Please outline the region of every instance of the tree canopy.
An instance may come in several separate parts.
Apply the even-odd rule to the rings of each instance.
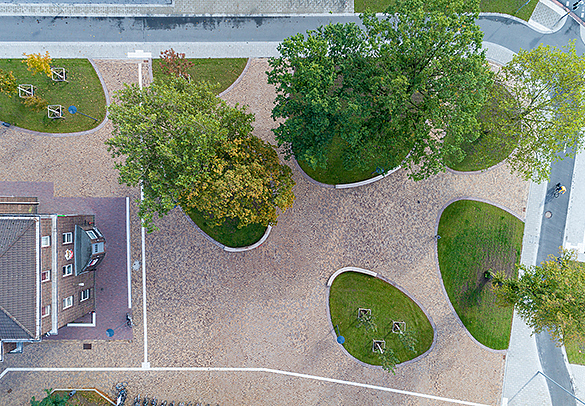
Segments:
[[[228,217],[239,219],[239,228],[251,223],[276,223],[277,209],[285,211],[293,202],[291,170],[287,166],[281,165],[272,146],[251,135],[254,116],[246,112],[245,108],[231,107],[212,93],[213,87],[206,83],[191,83],[179,76],[163,81],[157,81],[142,90],[135,85],[127,86],[116,95],[119,103],[110,105],[110,117],[114,125],[113,138],[106,141],[113,158],[124,157],[115,164],[120,173],[119,182],[134,187],[142,183],[144,198],[140,203],[139,214],[149,230],[153,230],[152,220],[156,213],[160,218],[178,204],[187,209],[201,210],[219,224]]]
[[[385,168],[399,165],[403,159],[414,179],[425,178],[444,169],[446,156],[459,153],[462,140],[472,141],[478,137],[477,115],[485,101],[486,89],[491,86],[492,76],[481,48],[482,33],[475,23],[478,9],[477,2],[434,0],[430,2],[397,0],[387,10],[384,19],[368,13],[361,16],[363,28],[355,24],[334,24],[288,38],[279,47],[280,57],[270,59],[269,82],[276,85],[278,91],[272,118],[286,118],[274,131],[279,144],[288,146],[290,154],[314,167],[325,167],[328,146],[335,135],[347,142],[344,159],[345,168],[359,167],[372,158]],[[453,140],[447,145],[442,142],[447,135]]]
[[[507,279],[503,273],[498,273],[493,280],[493,287],[501,305],[515,305],[519,314],[537,334],[546,329],[550,332],[551,336],[561,343],[568,339],[585,339],[585,314],[583,310],[585,306],[585,265],[576,261],[576,252],[567,250],[561,250],[558,256],[551,256],[539,266],[530,266],[518,265],[520,277],[516,279]]]
[[[563,48],[540,45],[530,51],[522,50],[506,65],[500,71],[497,80],[505,86],[512,97],[494,95],[500,108],[491,120],[502,140],[519,140],[515,150],[508,159],[511,167],[525,179],[531,179],[537,182],[548,180],[550,176],[551,164],[562,159],[561,153],[566,151],[569,156],[573,156],[584,147],[585,120],[585,56],[576,54],[574,42]],[[515,132],[520,137],[514,137]]]

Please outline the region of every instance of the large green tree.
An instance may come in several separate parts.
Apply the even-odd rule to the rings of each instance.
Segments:
[[[502,140],[515,143],[516,148],[509,158],[510,166],[525,179],[531,179],[538,182],[550,179],[551,164],[561,159],[565,150],[572,157],[583,148],[585,139],[585,56],[577,54],[573,42],[564,48],[559,48],[541,45],[529,51],[521,50],[498,74],[497,80],[508,89],[508,93],[500,93],[494,95],[500,108],[490,121],[497,130],[493,132]]]
[[[347,169],[362,167],[367,162],[375,162],[386,168],[404,162],[414,179],[424,178],[443,170],[447,155],[460,154],[461,141],[472,141],[478,137],[477,115],[485,101],[487,88],[491,87],[492,77],[481,49],[482,33],[475,23],[478,10],[477,2],[442,0],[396,0],[387,10],[384,19],[368,13],[361,16],[363,28],[354,24],[334,24],[286,39],[278,48],[281,56],[270,60],[269,82],[276,85],[278,93],[272,117],[286,119],[275,131],[278,142],[289,147],[289,152],[313,167],[325,167],[328,147],[334,137],[341,137],[346,144],[344,163]],[[449,137],[453,141],[445,145],[444,137]]]
[[[205,83],[191,83],[179,76],[163,81],[157,81],[142,90],[135,85],[127,86],[117,94],[117,103],[111,105],[109,111],[114,127],[113,137],[105,142],[114,158],[123,158],[115,164],[120,173],[119,181],[130,186],[142,184],[144,197],[139,206],[139,214],[149,230],[153,230],[152,220],[155,215],[161,217],[178,204],[188,210],[197,209],[211,217],[217,225],[229,217],[239,220],[239,228],[251,223],[267,224],[276,222],[278,210],[285,211],[293,202],[291,170],[280,163],[273,147],[251,135],[254,116],[246,112],[245,108],[231,107],[213,94],[213,87]]]
[[[569,339],[585,339],[585,333],[585,280],[585,266],[581,263],[576,261],[575,251],[561,250],[559,256],[551,256],[539,266],[530,266],[518,265],[520,278],[516,279],[507,279],[503,273],[498,273],[493,280],[493,287],[501,305],[514,305],[519,314],[537,334],[546,329],[559,343]]]

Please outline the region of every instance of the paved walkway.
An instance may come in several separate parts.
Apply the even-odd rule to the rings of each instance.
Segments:
[[[485,350],[472,341],[457,320],[442,289],[436,262],[435,228],[440,210],[451,200],[466,197],[479,198],[498,203],[524,218],[528,184],[511,175],[505,164],[491,170],[469,175],[445,173],[414,184],[402,170],[382,181],[357,190],[334,190],[315,187],[296,172],[295,207],[283,214],[266,243],[257,250],[239,254],[224,253],[196,232],[178,209],[157,223],[161,230],[147,236],[148,349],[152,367],[211,366],[240,367],[264,367],[371,384],[487,404],[497,404],[501,396],[504,362],[502,354]],[[156,381],[156,397],[197,399],[224,404],[349,404],[428,404],[413,397],[323,382],[259,373],[197,372],[152,372],[80,372],[10,373],[0,380],[0,399],[8,404],[22,404],[45,387],[97,386],[107,391],[117,379],[129,381],[133,391],[153,394]],[[415,363],[398,367],[396,377],[376,368],[362,366],[339,349],[329,325],[327,278],[339,268],[351,265],[373,270],[398,284],[423,305],[437,327],[437,342],[432,352]],[[0,162],[0,171],[11,180],[26,181],[53,180],[56,192],[64,195],[119,196],[130,192],[117,184],[115,174],[102,143],[110,124],[102,132],[77,138],[38,137],[17,133],[0,139],[0,149],[11,149],[14,160]],[[27,346],[23,355],[8,355],[2,367],[21,366],[140,366],[142,360],[141,315],[135,313],[135,338],[133,342],[96,343],[91,351],[82,351],[80,342],[48,342]],[[273,142],[271,111],[274,93],[265,80],[266,60],[255,59],[241,82],[224,97],[231,103],[249,104],[256,117],[255,134]],[[111,90],[119,87],[121,81],[136,82],[135,66],[119,62],[97,61]],[[81,145],[96,158],[100,171],[81,171],[73,177],[71,168],[83,167],[75,154],[66,153]],[[133,260],[139,258],[138,222],[133,222]],[[134,306],[141,302],[139,272],[133,277]],[[46,153],[44,148],[65,151],[59,155]]]

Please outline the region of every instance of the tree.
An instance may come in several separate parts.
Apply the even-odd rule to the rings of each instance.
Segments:
[[[12,71],[5,71],[0,68],[0,93],[3,93],[11,97],[11,95],[17,92],[18,85]]]
[[[585,306],[585,266],[576,260],[576,252],[561,249],[558,258],[552,255],[539,266],[531,266],[517,265],[521,277],[517,279],[507,279],[502,271],[495,275],[492,281],[494,290],[501,305],[515,305],[519,314],[537,334],[546,329],[560,343],[570,339],[585,339],[585,314],[583,310]]]
[[[210,219],[209,224],[220,225],[227,218],[238,218],[238,229],[256,222],[263,225],[277,224],[277,209],[283,211],[292,206],[294,199],[292,188],[295,184],[292,178],[292,171],[288,166],[280,164],[278,156],[273,146],[254,136],[231,140],[221,143],[216,150],[216,155],[211,162],[208,169],[197,180],[185,199],[187,205],[207,214]]]
[[[113,158],[124,157],[124,161],[114,164],[120,173],[119,181],[130,186],[143,185],[144,200],[140,202],[139,213],[149,231],[153,230],[152,220],[156,213],[160,218],[178,204],[187,209],[204,210],[218,224],[228,217],[239,219],[239,226],[255,222],[266,224],[276,222],[276,209],[286,210],[293,203],[291,170],[281,165],[272,147],[251,136],[253,117],[242,108],[229,106],[213,94],[213,87],[205,83],[191,83],[180,77],[173,77],[165,81],[157,81],[141,91],[136,85],[127,86],[116,95],[119,103],[110,105],[110,117],[114,125],[113,137],[106,142]]]
[[[49,55],[49,53],[47,50],[44,56],[40,53],[27,55],[26,52],[22,54],[27,58],[21,62],[28,64],[27,65],[27,69],[34,75],[37,73],[45,73],[48,77],[52,77],[51,67],[50,66],[52,59]]]
[[[163,71],[167,74],[182,77],[185,79],[190,79],[190,75],[188,74],[187,70],[195,64],[185,59],[185,53],[179,53],[175,52],[173,48],[166,50],[161,52],[159,65]]]
[[[278,48],[281,56],[270,60],[269,82],[277,86],[277,97],[272,118],[286,118],[275,131],[278,142],[289,147],[289,154],[305,161],[313,167],[325,166],[328,146],[335,135],[347,142],[344,160],[345,168],[364,167],[364,163],[375,159],[382,167],[397,166],[404,157],[404,165],[410,168],[410,176],[415,179],[422,179],[443,170],[446,156],[459,153],[462,141],[474,141],[478,135],[477,115],[486,100],[486,91],[493,83],[481,45],[483,35],[474,21],[477,17],[478,3],[450,0],[416,1],[396,0],[387,10],[383,19],[368,13],[361,16],[363,29],[354,24],[334,24],[286,39]],[[445,137],[453,141],[444,145]]]
[[[501,107],[500,112],[493,116],[494,127],[498,128],[504,139],[511,140],[519,139],[517,147],[508,160],[513,170],[525,179],[531,179],[537,182],[548,180],[550,176],[551,164],[562,159],[561,153],[566,150],[569,156],[573,157],[584,147],[585,123],[585,57],[576,53],[574,41],[562,49],[541,45],[529,51],[522,50],[506,65],[500,71],[497,80],[506,86],[512,97],[500,97],[497,102]]]
[[[56,394],[51,394],[52,389],[45,389],[47,396],[40,401],[36,401],[35,397],[33,396],[30,402],[31,406],[65,406],[69,405],[68,401],[69,397],[66,395],[60,396]]]

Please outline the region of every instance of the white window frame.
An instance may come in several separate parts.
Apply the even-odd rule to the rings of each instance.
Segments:
[[[91,298],[91,287],[80,292],[80,302],[82,302]],[[84,295],[86,292],[87,294],[87,296],[85,298]]]
[[[49,236],[42,236],[41,239],[41,247],[50,247],[51,243],[51,237]]]
[[[41,272],[41,282],[46,282],[51,280],[51,271],[50,269]],[[44,279],[43,277],[46,275],[48,275],[48,277]]]
[[[69,276],[73,274],[73,266],[72,264],[68,264],[64,266],[63,267],[63,277],[65,277]]]
[[[92,241],[93,240],[94,240],[98,238],[98,237],[94,231],[92,230],[87,230],[86,233]],[[93,234],[93,238],[92,236]]]
[[[73,234],[72,232],[62,233],[63,242],[63,246],[64,245],[73,243]]]
[[[72,295],[63,299],[63,310],[67,309],[72,307],[74,303],[74,299],[73,295]]]
[[[43,318],[47,317],[51,315],[51,305],[49,304],[50,305],[43,306],[41,310],[41,318]],[[43,309],[46,309],[45,314],[43,314]]]
[[[100,259],[99,257],[97,258],[91,259],[93,260],[89,263],[88,267],[94,266],[99,260]]]

